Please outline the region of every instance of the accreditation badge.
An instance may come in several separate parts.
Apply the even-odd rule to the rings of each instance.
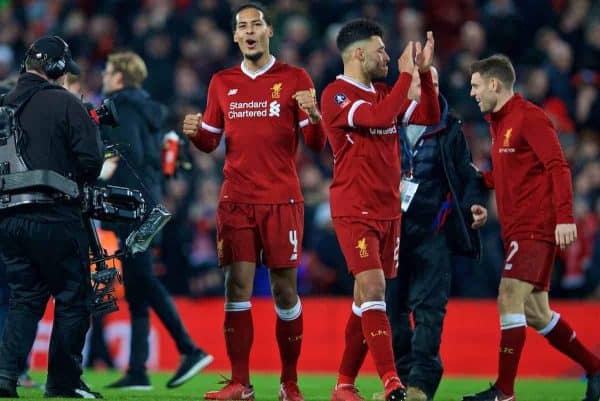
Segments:
[[[401,205],[402,212],[406,212],[413,200],[419,186],[419,184],[413,180],[406,177],[403,177],[401,181],[400,187]]]

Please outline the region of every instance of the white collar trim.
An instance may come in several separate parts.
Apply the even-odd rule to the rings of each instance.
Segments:
[[[241,65],[241,69],[243,73],[249,77],[254,80],[255,79],[259,76],[265,73],[274,65],[276,60],[274,56],[271,55],[269,60],[267,64],[255,71],[250,71],[245,65],[243,61],[242,61]]]
[[[376,92],[374,87],[372,83],[368,86],[360,82],[356,81],[356,80],[345,75],[341,74],[336,77],[336,79],[340,79],[345,81],[361,89],[369,92],[374,93]]]

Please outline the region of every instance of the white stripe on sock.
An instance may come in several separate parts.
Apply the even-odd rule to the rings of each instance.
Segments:
[[[251,309],[251,304],[250,300],[245,302],[226,302],[224,306],[224,310],[227,312],[238,312],[247,310]]]
[[[280,308],[275,304],[275,309],[278,316],[281,320],[286,321],[291,321],[297,319],[301,315],[302,309],[300,298],[298,298],[296,305],[289,309],[284,309]]]
[[[513,313],[515,314],[504,314],[500,316],[500,320],[501,330],[505,330],[525,326],[527,326],[526,322],[526,318],[525,314]]]
[[[385,301],[368,301],[370,302],[366,302],[362,303],[361,308],[361,312],[364,313],[365,311],[372,310],[377,310],[385,312],[386,310],[386,305]]]
[[[354,303],[352,303],[352,311],[356,316],[361,317],[362,317],[362,311],[360,307]]]
[[[551,320],[547,326],[539,330],[537,332],[543,336],[545,336],[551,332],[554,328],[558,322],[560,318],[560,314],[556,312],[553,311]]]

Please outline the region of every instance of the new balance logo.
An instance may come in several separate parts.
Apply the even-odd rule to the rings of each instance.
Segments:
[[[272,117],[274,116],[279,117],[280,115],[280,111],[281,107],[278,101],[273,101],[269,103],[269,116]]]
[[[233,88],[235,89],[230,89],[228,92],[228,96],[230,96],[234,95],[238,93],[238,89]]]

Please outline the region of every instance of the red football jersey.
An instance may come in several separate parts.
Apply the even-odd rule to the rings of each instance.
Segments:
[[[557,223],[573,223],[572,187],[570,170],[563,153],[556,132],[544,111],[517,93],[497,112],[488,115],[492,140],[492,148],[491,153],[493,169],[491,174],[486,174],[486,185],[495,188],[498,214],[504,240],[533,239],[555,242],[554,232]]]
[[[407,73],[402,73],[393,87],[380,83],[367,86],[343,75],[338,76],[336,80],[328,85],[323,92],[321,100],[321,108],[328,138],[334,154],[334,175],[330,190],[330,203],[333,217],[350,216],[381,220],[391,220],[399,218],[401,213],[399,191],[401,172],[397,119],[403,115],[411,103],[407,96],[412,77]],[[410,123],[428,125],[438,124],[440,117],[439,105],[430,72],[421,75],[422,94],[421,101],[410,117]]]
[[[224,170],[224,180],[221,190],[221,201],[258,204],[275,204],[299,202],[303,201],[295,163],[295,156],[298,145],[298,130],[302,129],[307,145],[316,150],[322,149],[326,139],[321,124],[310,124],[307,115],[298,106],[292,95],[300,90],[314,90],[313,82],[304,70],[276,61],[273,56],[268,64],[254,72],[247,70],[243,65],[221,71],[213,76],[209,85],[207,104],[202,120],[202,127],[192,140],[201,150],[211,152],[218,144],[221,136],[224,132],[226,143],[226,154]]]

